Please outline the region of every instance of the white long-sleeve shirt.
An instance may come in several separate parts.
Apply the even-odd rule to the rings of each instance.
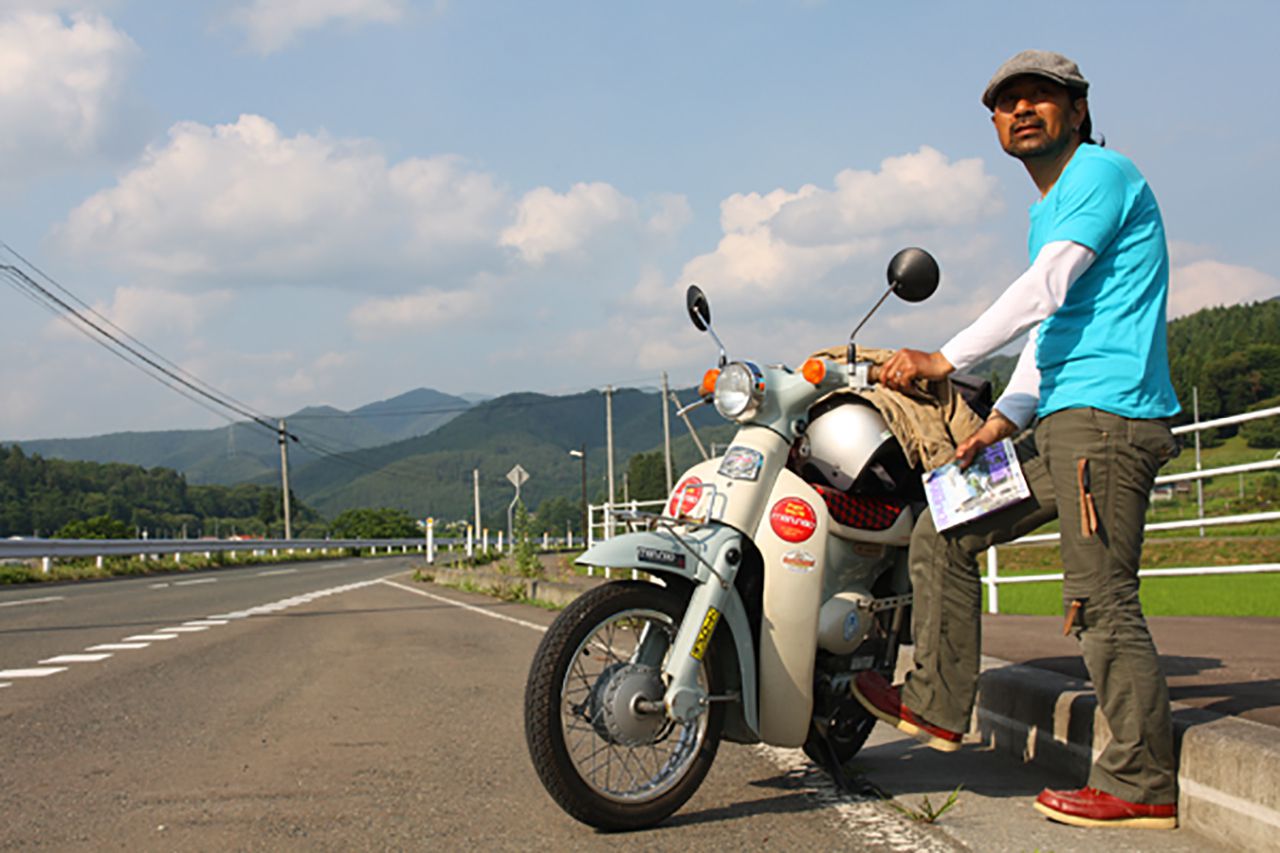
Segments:
[[[1045,244],[1028,270],[1018,277],[992,305],[970,325],[941,347],[940,352],[958,370],[965,370],[1024,333],[1030,331],[1007,387],[995,405],[1001,414],[1022,428],[1032,421],[1039,400],[1040,374],[1035,362],[1036,333],[1039,323],[1054,313],[1065,301],[1068,288],[1087,270],[1096,257],[1095,252],[1080,244],[1069,241],[1056,241]]]

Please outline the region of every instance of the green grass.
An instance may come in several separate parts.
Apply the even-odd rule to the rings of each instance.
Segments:
[[[1237,616],[1280,617],[1280,577],[1275,574],[1225,576],[1201,576],[1170,578],[1144,578],[1140,586],[1144,613],[1148,616]],[[1002,585],[999,590],[1000,613],[1038,615],[1063,615],[1060,582],[1039,583]],[[983,597],[984,613],[986,606],[986,591],[984,586]]]

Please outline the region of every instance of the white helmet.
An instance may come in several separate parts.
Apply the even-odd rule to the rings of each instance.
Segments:
[[[895,439],[879,412],[871,405],[857,398],[839,395],[817,409],[798,446],[798,470],[808,478],[815,475],[829,486],[848,492],[887,446],[893,446]]]

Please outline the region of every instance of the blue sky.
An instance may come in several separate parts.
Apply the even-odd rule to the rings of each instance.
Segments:
[[[861,336],[864,344],[934,348],[972,319],[1025,265],[1026,210],[1035,193],[1022,168],[999,151],[979,94],[999,62],[1026,46],[1059,50],[1075,58],[1090,81],[1095,128],[1145,172],[1163,207],[1173,260],[1171,314],[1280,295],[1279,124],[1266,65],[1280,16],[1272,3],[863,3],[810,0],[621,3],[368,0],[217,0],[205,3],[0,1],[0,237],[112,320],[203,379],[271,415],[322,402],[349,408],[423,385],[452,393],[573,392],[607,384],[654,386],[665,369],[678,384],[693,383],[715,353],[684,319],[682,289],[696,279],[711,296],[717,328],[733,354],[796,364],[809,350],[840,341],[880,292],[886,260],[904,244],[930,248],[944,269],[940,292],[921,305],[889,305]],[[78,435],[120,430],[218,426],[224,422],[121,364],[8,289],[0,290],[0,439]]]

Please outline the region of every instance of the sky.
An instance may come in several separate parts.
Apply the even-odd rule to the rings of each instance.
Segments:
[[[0,0],[0,239],[107,318],[197,377],[272,416],[323,403],[347,409],[423,386],[455,394],[574,393],[594,388],[694,384],[717,351],[686,319],[683,290],[695,281],[709,294],[715,327],[731,356],[796,365],[812,350],[841,342],[884,290],[887,260],[904,245],[928,248],[943,269],[938,293],[919,305],[890,301],[858,336],[863,345],[934,349],[976,317],[1026,265],[1027,210],[1037,195],[1024,169],[1000,150],[979,95],[999,63],[1023,48],[1055,49],[1075,59],[1090,82],[1095,132],[1144,171],[1163,209],[1172,258],[1170,314],[1280,296],[1280,120],[1269,69],[1280,6],[1271,2],[883,3],[824,0],[493,2],[486,0],[83,0]],[[0,289],[0,440],[223,425],[227,422],[130,368],[7,286]]]

